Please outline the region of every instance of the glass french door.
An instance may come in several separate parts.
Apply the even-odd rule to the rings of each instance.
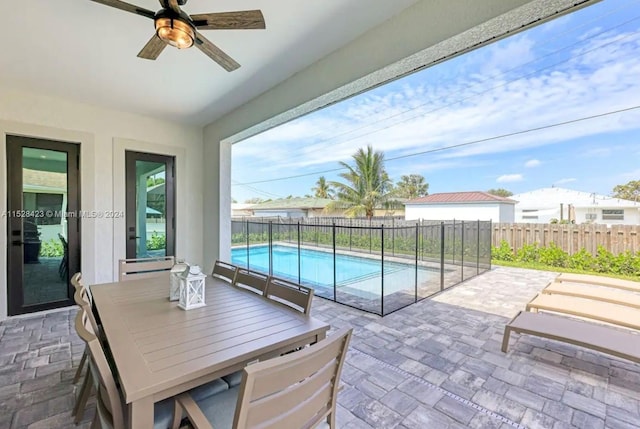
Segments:
[[[175,187],[174,158],[170,156],[130,151],[126,151],[125,155],[126,171],[126,258],[143,258],[167,256],[174,256],[175,246]]]
[[[7,187],[8,267],[7,271],[8,285],[8,314],[14,315],[71,305],[74,291],[69,278],[80,269],[80,236],[78,212],[79,208],[79,144],[53,141],[17,136],[7,136]]]

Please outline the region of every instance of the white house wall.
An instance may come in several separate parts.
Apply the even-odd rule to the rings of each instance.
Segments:
[[[607,219],[603,219],[602,212],[603,208],[600,207],[596,208],[576,207],[575,210],[576,223],[590,222],[594,223],[612,225],[640,225],[640,210],[637,208],[624,208],[612,207],[611,209],[624,210],[624,220]],[[588,219],[586,214],[595,214],[597,219]]]
[[[566,0],[483,0],[423,0],[322,59],[205,128],[205,184],[205,262],[219,258],[228,260],[230,256],[230,217],[229,208],[231,201],[231,144],[238,141],[427,65],[431,65],[447,57],[459,54],[473,46],[502,37],[553,15],[595,2]]]
[[[203,139],[202,128],[173,124],[168,122],[72,102],[59,98],[47,97],[0,87],[0,138],[6,148],[6,134],[12,134],[47,139],[80,143],[81,193],[81,210],[124,210],[125,200],[124,177],[124,150],[129,149],[167,154],[176,156],[177,219],[176,254],[196,263],[203,264]],[[81,242],[83,279],[89,284],[113,281],[117,270],[116,260],[125,256],[125,230],[123,220],[103,219],[82,219]],[[0,279],[0,320],[6,317],[7,305],[6,268],[6,233],[0,235],[0,264],[3,274]],[[0,210],[6,211],[6,149],[0,152]],[[6,217],[1,220],[1,229],[6,232]]]
[[[499,220],[496,222],[510,223],[515,222],[515,204],[499,204]]]
[[[484,221],[491,220],[496,223],[500,217],[500,204],[494,203],[479,203],[475,204],[427,204],[423,205],[413,204],[409,204],[405,206],[405,220],[416,220],[420,219],[427,220],[462,220],[475,221],[480,220]]]

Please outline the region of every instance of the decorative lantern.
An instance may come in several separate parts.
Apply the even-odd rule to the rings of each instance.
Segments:
[[[182,260],[178,260],[173,266],[170,273],[170,282],[169,301],[179,301],[180,295],[180,282],[181,276],[186,276],[189,269],[189,265]]]
[[[199,266],[191,266],[187,275],[180,277],[180,293],[178,306],[184,310],[188,310],[201,307],[205,305],[205,284],[206,274],[202,273]]]

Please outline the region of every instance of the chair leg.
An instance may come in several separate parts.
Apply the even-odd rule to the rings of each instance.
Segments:
[[[101,424],[100,426],[99,418],[97,410],[96,411],[94,418],[90,427],[90,429],[100,429]]]
[[[73,380],[73,384],[75,384],[79,381],[83,368],[85,365],[87,357],[87,352],[86,347],[81,358],[81,359],[75,375]]]
[[[87,402],[93,388],[93,378],[90,370],[88,370],[84,381],[78,396],[76,402],[73,412],[74,417],[75,416],[74,422],[77,424],[82,420]]]
[[[171,427],[171,429],[179,429],[182,418],[182,406],[177,402],[179,401],[174,401],[174,410],[173,419]]]

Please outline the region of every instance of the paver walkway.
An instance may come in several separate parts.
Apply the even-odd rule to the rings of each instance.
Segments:
[[[374,428],[422,429],[475,428],[640,428],[640,366],[585,349],[535,337],[513,335],[509,354],[499,351],[504,324],[556,275],[548,272],[498,267],[439,295],[382,318],[321,299],[314,300],[313,316],[331,323],[334,328],[353,326],[354,334],[342,377],[345,387],[339,395],[338,426],[345,429]],[[84,346],[70,329],[75,308],[28,318],[11,319],[0,324],[0,428],[72,428],[70,413],[73,402],[71,355],[76,366]],[[91,407],[79,428],[88,428],[94,411]]]

